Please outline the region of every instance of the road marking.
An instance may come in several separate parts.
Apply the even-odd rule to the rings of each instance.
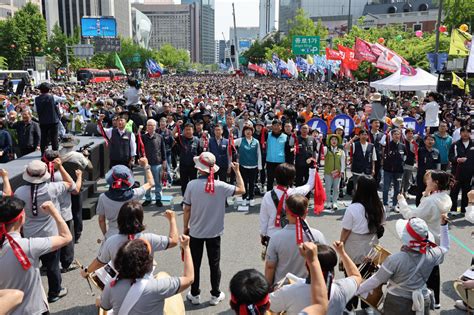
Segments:
[[[461,241],[457,238],[451,234],[450,233],[450,238],[454,241],[461,247],[465,249],[469,254],[474,255],[474,251],[472,250],[468,247]]]

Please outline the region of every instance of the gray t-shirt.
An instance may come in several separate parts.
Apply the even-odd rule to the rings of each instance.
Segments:
[[[105,264],[109,262],[114,260],[119,249],[128,239],[128,235],[120,234],[116,234],[107,239],[103,245],[100,249],[97,259],[101,262]],[[169,243],[169,239],[167,236],[163,236],[150,233],[135,233],[135,239],[140,238],[147,240],[150,244],[152,249],[152,254],[157,251],[162,251],[167,249]]]
[[[108,226],[107,231],[105,237],[106,239],[111,236],[119,233],[117,222],[119,212],[122,205],[131,200],[138,200],[142,199],[146,191],[141,187],[139,188],[133,189],[133,197],[126,201],[114,201],[107,197],[105,193],[102,193],[99,197],[96,210],[98,215],[103,215],[106,217]]]
[[[57,209],[61,209],[59,200],[59,196],[66,193],[66,187],[64,182],[54,182],[50,183],[44,183],[39,185],[37,193],[37,200],[38,212],[36,216],[32,214],[32,204],[31,185],[25,185],[20,187],[15,191],[14,196],[24,201],[25,203],[25,209],[26,219],[23,228],[23,233],[25,237],[45,237],[58,235],[57,227],[52,217],[41,209],[42,204],[47,201],[51,201]]]
[[[60,206],[60,212],[62,217],[66,222],[72,220],[73,218],[72,211],[71,192],[75,190],[76,188],[76,184],[74,181],[69,190],[68,189],[65,193],[58,195],[58,199]],[[54,176],[55,182],[59,182],[64,180],[63,179],[60,173],[61,172],[56,172]]]
[[[385,118],[387,110],[386,107],[379,102],[372,102],[372,110],[370,115],[369,120],[376,119],[382,122],[385,122]]]
[[[269,262],[276,263],[274,282],[275,283],[284,278],[287,273],[291,273],[299,277],[304,278],[308,275],[304,258],[300,255],[296,241],[296,225],[292,224],[288,224],[281,230],[276,232],[271,238],[267,249],[266,260]],[[316,242],[322,244],[326,244],[326,240],[323,234],[318,230],[311,228],[312,235],[313,235]],[[310,241],[304,232],[303,237],[304,241]]]
[[[286,285],[270,294],[270,310],[277,313],[285,311],[287,315],[297,315],[306,307],[311,305],[311,285],[306,283],[305,279],[301,279],[298,282],[290,285]],[[345,278],[333,281],[331,288],[331,292],[328,306],[327,315],[342,315],[348,301],[356,294],[356,292],[358,287],[355,279],[351,277]]]
[[[180,286],[180,281],[178,277],[167,277],[169,278],[155,279],[150,279],[139,299],[128,314],[131,315],[159,315],[163,314],[164,300],[167,298],[177,294]],[[118,314],[121,306],[131,286],[131,280],[125,279],[123,280],[119,280],[114,287],[106,286],[101,297],[101,307],[105,310],[113,309],[115,314]]]
[[[222,235],[224,230],[225,200],[229,197],[234,195],[236,187],[215,179],[215,192],[212,194],[205,192],[205,186],[208,178],[206,177],[190,181],[185,192],[183,202],[187,205],[191,206],[191,212],[189,224],[190,230],[190,235],[195,238],[213,238]]]
[[[409,299],[412,299],[412,291],[422,288],[422,289],[426,288],[426,283],[433,268],[443,262],[444,256],[440,247],[433,248],[429,248],[425,255],[415,252],[408,252],[402,251],[388,256],[375,276],[386,284],[388,280],[388,284],[387,288],[391,294]],[[413,275],[412,275],[423,256],[425,256],[425,259],[418,271]],[[401,288],[393,285],[393,282],[401,286]],[[425,297],[427,296],[427,291],[424,289]]]
[[[23,302],[10,314],[14,315],[37,315],[42,314],[48,311],[48,305],[45,293],[41,281],[39,269],[39,257],[52,251],[50,237],[42,238],[21,238],[20,233],[9,233],[23,250],[29,259],[31,266],[28,270],[24,270],[17,258],[14,254],[7,239],[0,250],[0,289],[17,289],[24,292]]]

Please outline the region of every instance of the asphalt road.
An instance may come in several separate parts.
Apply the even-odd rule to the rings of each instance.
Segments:
[[[222,239],[221,260],[222,277],[221,282],[221,289],[226,295],[226,300],[216,306],[209,306],[210,290],[209,270],[206,257],[204,254],[201,270],[201,305],[194,306],[185,301],[186,314],[230,314],[228,285],[231,278],[237,271],[249,268],[255,268],[263,272],[264,265],[260,257],[262,249],[259,240],[258,218],[260,198],[255,207],[251,208],[249,212],[238,212],[232,206],[228,207],[225,219],[225,232]],[[472,226],[462,218],[453,221],[450,229],[451,241],[451,249],[441,267],[441,280],[442,284],[441,309],[432,314],[461,314],[465,313],[455,309],[453,305],[457,297],[452,287],[453,280],[457,278],[470,266],[471,258],[474,254],[474,247],[471,236]],[[81,314],[97,314],[97,310],[94,305],[95,299],[99,292],[94,288],[95,296],[93,296],[86,281],[80,277],[79,271],[75,270],[63,275],[63,285],[70,291],[67,296],[50,306],[52,314],[72,315]],[[92,220],[84,221],[84,231],[80,242],[76,247],[76,258],[85,265],[89,264],[97,254],[99,246],[96,239],[101,238],[96,216]],[[310,226],[320,230],[325,236],[329,243],[339,239],[342,218],[345,206],[351,202],[347,197],[340,204],[340,210],[333,214],[325,214],[318,216],[311,214],[308,219]],[[172,275],[181,275],[183,268],[178,247],[156,254],[154,259],[158,262],[157,270],[166,272]],[[146,209],[145,220],[147,227],[147,231],[167,236],[169,230],[167,221],[162,215],[167,206],[160,209],[151,206]],[[381,245],[393,253],[400,249],[400,242],[396,236],[395,223],[402,216],[394,214],[389,217],[384,236],[381,240]],[[177,187],[173,187],[164,191],[165,195],[174,195],[174,209],[177,213],[178,226],[182,232],[182,213],[180,205],[181,198]],[[42,276],[43,284],[47,289],[46,277]],[[105,189],[102,183],[100,190]],[[143,181],[143,177],[139,176],[139,180]],[[341,273],[336,276],[341,277]]]

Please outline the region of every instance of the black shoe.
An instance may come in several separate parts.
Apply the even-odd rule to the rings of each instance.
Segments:
[[[80,266],[76,263],[74,262],[66,268],[62,268],[61,271],[61,273],[66,273],[74,270],[79,269]]]
[[[148,206],[153,202],[151,200],[147,200],[143,202],[142,205],[144,207]]]
[[[48,303],[52,303],[56,302],[63,297],[67,295],[68,291],[66,288],[61,288],[61,290],[58,295],[54,296],[49,296],[48,299]]]
[[[158,207],[163,207],[163,204],[161,200],[156,200],[155,206],[156,205]]]

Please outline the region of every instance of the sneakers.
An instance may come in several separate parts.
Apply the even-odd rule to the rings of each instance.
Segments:
[[[151,200],[145,200],[142,204],[143,207],[149,206],[152,202]]]
[[[434,309],[436,310],[441,308],[441,305],[439,304],[434,304]]]
[[[464,300],[456,300],[454,306],[456,306],[454,307],[463,311],[472,311],[472,309],[467,306],[463,301]]]
[[[222,292],[219,293],[221,294],[217,297],[213,296],[211,296],[211,299],[209,303],[214,306],[218,304],[225,299],[225,294]]]
[[[194,296],[191,294],[191,291],[189,291],[186,296],[186,299],[192,303],[194,305],[198,305],[202,302],[200,300],[200,295]]]
[[[324,203],[324,208],[326,209],[330,209],[330,204],[327,202]]]
[[[255,206],[255,200],[254,199],[250,199],[250,202],[249,203],[251,207]]]
[[[56,302],[63,297],[67,295],[68,291],[66,288],[61,288],[61,290],[57,296],[49,296],[48,299],[48,303],[52,303]]]
[[[77,269],[81,267],[75,262],[77,261],[73,261],[67,268],[61,268],[61,273],[66,273]]]
[[[375,314],[374,310],[370,307],[366,308],[364,310],[367,315],[373,315]]]

